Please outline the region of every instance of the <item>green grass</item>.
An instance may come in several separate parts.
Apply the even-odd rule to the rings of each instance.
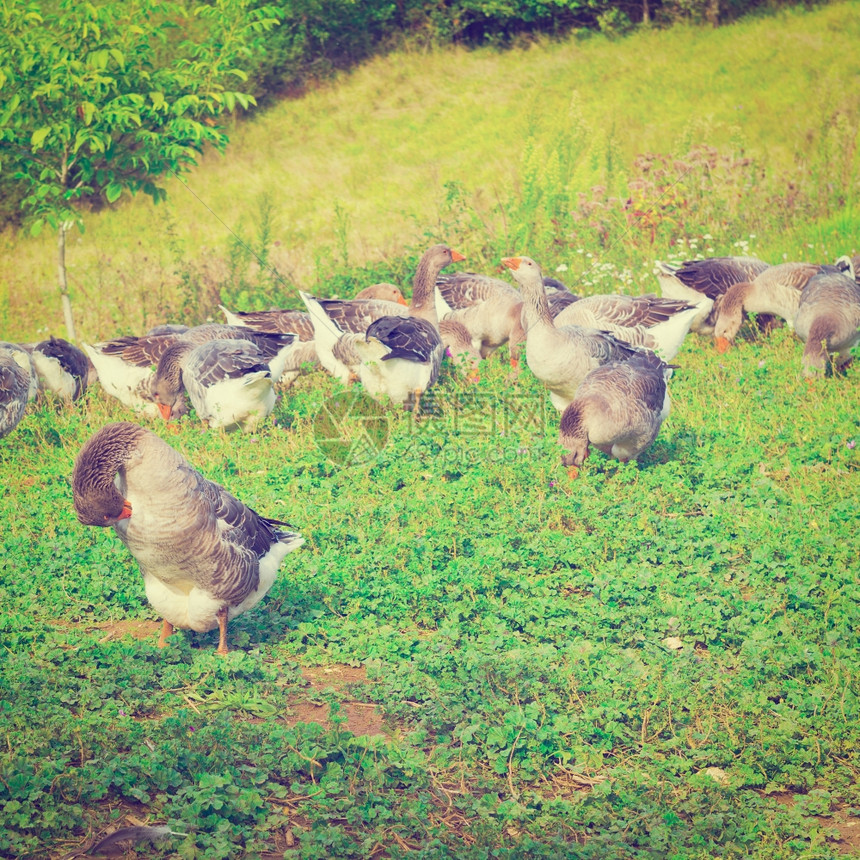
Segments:
[[[801,343],[786,328],[718,356],[708,340],[690,335],[676,361],[671,414],[640,462],[622,465],[594,451],[575,481],[561,468],[557,416],[527,369],[514,384],[503,361],[491,357],[474,389],[447,369],[422,420],[387,409],[388,438],[378,455],[359,465],[337,466],[315,442],[315,418],[339,386],[320,373],[303,377],[278,403],[275,419],[253,436],[211,433],[192,420],[152,427],[202,471],[263,513],[293,523],[306,537],[261,605],[231,623],[229,657],[215,656],[215,635],[178,634],[163,651],[136,565],[112,531],[84,528],[74,517],[69,477],[79,446],[106,421],[135,418],[95,387],[71,409],[44,398],[0,445],[0,856],[59,859],[110,829],[138,822],[166,822],[181,835],[133,856],[200,858],[348,857],[503,858],[833,858],[858,852],[860,544],[856,527],[860,469],[860,371],[807,383],[800,374]],[[476,270],[493,271],[504,252],[527,252],[585,292],[655,290],[653,259],[748,251],[769,259],[828,259],[856,249],[856,89],[837,83],[853,74],[857,2],[748,21],[716,32],[687,29],[541,45],[524,51],[398,55],[375,61],[333,86],[238,125],[228,159],[207,161],[190,181],[202,200],[255,243],[279,211],[282,245],[264,244],[270,259],[299,284],[342,293],[383,277],[408,284],[417,254],[437,235],[461,247]],[[223,294],[252,304],[272,283],[234,256],[220,224],[180,188],[156,220],[142,200],[95,217],[70,257],[81,329],[90,338],[137,330],[168,316],[204,317]],[[4,337],[31,339],[53,324],[51,244],[5,236],[9,259],[0,278]],[[741,154],[735,119],[750,149]]]
[[[225,660],[214,655],[215,638],[178,635],[166,651],[155,649],[155,621],[133,561],[112,533],[77,524],[68,487],[73,456],[88,435],[108,420],[131,417],[95,389],[73,410],[48,402],[32,411],[2,447],[3,752],[0,753],[0,854],[52,858],[82,844],[89,833],[136,820],[166,821],[182,834],[146,857],[400,856],[408,851],[427,857],[838,857],[840,835],[849,838],[859,799],[857,372],[810,384],[799,376],[800,344],[785,330],[721,356],[691,335],[671,381],[673,411],[641,463],[621,465],[596,452],[573,482],[560,466],[556,415],[539,418],[543,392],[527,371],[514,386],[502,362],[490,361],[475,392],[448,374],[438,389],[435,415],[420,421],[389,412],[389,439],[377,460],[339,469],[328,462],[314,441],[314,417],[322,401],[338,389],[319,375],[305,378],[256,437],[208,433],[188,420],[176,434],[154,427],[207,474],[263,512],[295,523],[306,537],[262,605],[230,624],[234,650]],[[301,674],[311,666],[365,666],[368,681],[322,693]],[[352,701],[379,705],[386,734],[372,738],[352,731],[346,718]],[[117,625],[152,618],[152,632],[140,640],[116,634]],[[301,716],[316,702],[328,729]],[[703,773],[718,766],[728,775],[724,787]],[[528,408],[518,417],[501,415],[516,403]]]

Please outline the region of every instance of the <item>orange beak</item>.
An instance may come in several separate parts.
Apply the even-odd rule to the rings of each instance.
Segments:
[[[171,416],[171,407],[168,405],[160,403],[156,403],[160,412],[165,420],[169,420]]]
[[[501,262],[505,266],[510,269],[514,270],[518,269],[521,262],[521,257],[511,257],[509,258],[502,258]]]
[[[405,299],[402,294],[399,294],[397,299],[397,303],[408,307],[408,303]]]
[[[120,520],[130,518],[132,514],[132,508],[130,502],[124,499],[121,513],[117,519]]]
[[[465,260],[466,256],[456,250],[452,250],[451,254],[452,256],[452,262],[457,262]]]
[[[729,350],[730,344],[729,340],[724,337],[717,337],[715,340],[716,348],[718,353],[723,354]]]
[[[579,467],[570,466],[567,471],[568,476],[571,480],[575,480],[579,475]]]
[[[511,358],[510,361],[510,367],[514,370],[519,370],[519,359],[517,358]]]

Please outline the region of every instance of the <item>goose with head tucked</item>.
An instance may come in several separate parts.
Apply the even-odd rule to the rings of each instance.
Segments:
[[[827,272],[813,276],[802,293],[794,323],[795,333],[806,343],[802,357],[803,374],[807,377],[813,377],[826,372],[830,355],[836,354],[835,367],[840,370],[852,361],[852,351],[860,342],[860,284],[848,274],[841,272]]]
[[[716,316],[714,309],[715,300],[726,292],[733,284],[751,280],[767,268],[769,264],[755,257],[743,256],[724,256],[689,260],[678,265],[657,261],[658,279],[663,297],[686,301],[699,307],[699,312],[693,319],[690,330],[703,334],[713,333]]]
[[[527,326],[525,349],[528,366],[534,374],[549,390],[551,403],[562,412],[573,399],[580,384],[591,370],[610,361],[623,361],[636,354],[637,349],[605,331],[573,325],[557,326],[550,312],[539,265],[528,256],[503,258],[502,263],[510,269],[514,278],[520,286],[525,307]]]
[[[345,384],[356,380],[359,359],[346,341],[340,342],[344,334],[363,333],[374,320],[387,316],[408,316],[408,305],[399,290],[395,287],[396,295],[388,290],[388,297],[380,298],[375,293],[377,287],[394,287],[386,284],[368,288],[369,294],[361,294],[352,300],[328,299],[316,297],[304,292],[300,292],[313,328],[315,349],[320,363],[326,371]]]
[[[148,600],[164,621],[159,646],[163,647],[175,628],[204,632],[219,628],[218,654],[227,654],[227,625],[230,620],[255,606],[271,588],[284,557],[303,543],[303,537],[287,528],[289,524],[259,515],[218,484],[203,477],[179,453],[152,432],[134,423],[123,422],[105,425],[86,442],[76,458],[72,479],[74,506],[79,521],[85,525],[112,527],[136,560],[141,571]]]
[[[623,362],[610,362],[590,372],[584,379],[573,400],[561,415],[559,441],[569,453],[562,457],[563,465],[575,468],[581,466],[587,456],[591,445],[623,462],[636,458],[654,441],[663,422],[669,413],[670,405],[667,384],[673,366],[665,363],[652,352],[643,351]]]
[[[746,313],[762,313],[778,316],[792,326],[800,303],[802,293],[812,278],[819,274],[843,272],[847,273],[851,270],[850,259],[845,258],[833,265],[798,262],[788,262],[768,267],[753,279],[734,284],[717,301],[715,306],[716,316],[714,335],[717,350],[722,353],[727,350],[739,331]]]

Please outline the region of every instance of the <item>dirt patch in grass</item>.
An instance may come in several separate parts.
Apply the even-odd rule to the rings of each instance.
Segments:
[[[301,696],[290,702],[290,712],[285,719],[290,726],[302,722],[316,722],[328,729],[332,728],[329,704],[320,698],[327,690],[343,695],[351,686],[369,684],[365,668],[337,664],[323,667],[304,667],[301,673],[309,685]],[[384,717],[375,704],[350,699],[340,702],[340,713],[347,719],[341,726],[355,735],[383,735],[390,738],[392,732],[391,727],[385,723]]]
[[[860,818],[850,814],[846,807],[836,806],[828,816],[815,816],[822,825],[830,830],[835,830],[838,835],[833,839],[828,839],[828,842],[836,842],[835,849],[839,854],[849,856],[860,856]],[[794,806],[796,802],[795,794],[789,792],[780,792],[769,795],[771,798],[784,805],[790,807]]]
[[[127,636],[139,641],[150,639],[157,640],[161,629],[161,622],[143,619],[125,619],[113,622],[106,622],[94,625],[92,629],[102,630],[104,634],[99,641],[104,642],[121,639]]]

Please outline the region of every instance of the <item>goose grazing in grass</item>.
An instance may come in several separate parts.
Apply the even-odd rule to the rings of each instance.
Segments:
[[[556,409],[562,412],[573,399],[579,386],[590,371],[611,361],[623,361],[635,354],[637,349],[605,332],[573,325],[557,327],[551,315],[539,266],[533,259],[523,256],[502,259],[502,263],[510,269],[522,292],[527,317],[526,354],[528,365],[534,374],[549,390],[551,400]]]
[[[183,342],[198,345],[214,340],[240,339],[249,340],[261,351],[276,381],[285,370],[296,341],[295,335],[259,332],[239,326],[208,324],[190,328],[183,332],[118,338],[104,343],[82,345],[96,368],[103,389],[126,405],[147,416],[158,418],[160,411],[152,399],[152,382],[157,364],[165,352],[176,343]]]
[[[686,301],[699,306],[699,313],[693,319],[690,330],[705,334],[712,334],[716,316],[713,312],[715,299],[726,292],[733,284],[751,280],[767,268],[769,264],[757,258],[744,256],[725,256],[686,261],[677,266],[666,262],[657,262],[659,283],[663,297]]]
[[[353,349],[359,358],[358,375],[365,389],[374,398],[388,397],[392,402],[399,404],[411,403],[414,411],[418,411],[422,394],[437,381],[444,350],[439,328],[434,293],[435,284],[442,269],[452,263],[465,259],[464,255],[441,243],[430,247],[421,257],[413,281],[413,289],[407,317],[389,316],[374,320],[363,335],[351,335]]]
[[[852,359],[851,350],[860,343],[860,284],[848,274],[841,272],[826,272],[812,277],[802,293],[794,323],[795,332],[806,344],[802,358],[803,374],[808,377],[823,374],[826,370],[829,356],[834,353],[838,356],[835,362],[837,369],[846,366]]]
[[[260,516],[219,485],[203,477],[181,455],[152,432],[136,424],[123,422],[105,425],[86,442],[76,458],[72,479],[74,506],[79,521],[85,525],[113,528],[141,567],[147,599],[163,619],[160,648],[177,627],[203,632],[219,628],[218,654],[227,654],[227,625],[230,620],[255,606],[270,589],[285,555],[303,544],[302,536],[284,528],[289,524]]]
[[[580,467],[588,455],[590,444],[623,462],[637,457],[654,441],[663,422],[669,413],[670,405],[667,383],[672,368],[653,353],[643,351],[625,361],[608,363],[590,372],[580,386],[575,397],[561,415],[559,442],[569,453],[561,458],[565,466]]]
[[[160,359],[151,385],[153,398],[165,420],[169,420],[183,399],[183,390],[187,392],[198,417],[214,429],[233,429],[237,427],[253,432],[272,411],[276,402],[275,377],[271,364],[278,357],[268,360],[260,349],[251,340],[215,340],[196,345],[183,340],[173,344]]]
[[[91,365],[86,355],[81,349],[64,339],[52,337],[39,343],[33,348],[32,358],[44,388],[53,391],[65,400],[72,401],[83,395],[86,390],[91,371]]]
[[[22,419],[29,399],[30,374],[28,368],[22,365],[22,360],[17,351],[7,348],[5,344],[0,344],[0,439],[12,432]],[[25,360],[29,363],[29,355]]]
[[[607,331],[628,343],[654,351],[666,361],[670,361],[677,355],[694,319],[699,312],[699,307],[682,300],[660,298],[652,294],[638,296],[616,295],[586,296],[561,311],[555,318],[556,326],[578,325]]]
[[[848,269],[848,261],[843,265],[822,265],[800,262],[789,262],[768,267],[753,279],[733,284],[715,304],[716,316],[714,334],[717,350],[723,354],[734,340],[742,324],[745,313],[762,313],[776,315],[792,326],[800,303],[802,293],[812,278],[821,273],[835,273]]]

